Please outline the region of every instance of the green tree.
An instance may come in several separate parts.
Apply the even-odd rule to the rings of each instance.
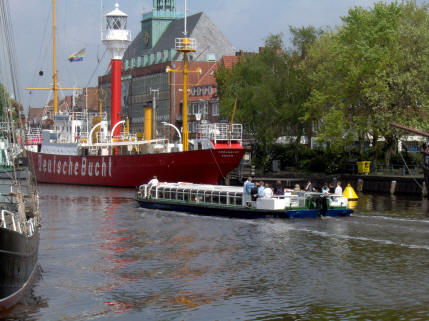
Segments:
[[[315,71],[311,76],[315,84],[311,96],[306,105],[307,113],[319,113],[321,127],[319,131],[320,138],[325,141],[331,141],[344,147],[352,140],[358,139],[361,143],[361,152],[363,152],[363,142],[370,140],[375,151],[381,137],[385,138],[385,162],[388,164],[397,142],[388,123],[394,121],[409,125],[418,123],[423,128],[423,116],[427,115],[429,79],[429,18],[427,5],[418,6],[414,1],[407,1],[400,4],[379,2],[369,9],[358,7],[350,9],[347,16],[342,18],[343,24],[337,31],[325,34],[319,42],[310,49],[309,55]]]
[[[302,57],[302,52],[298,53],[285,51],[281,34],[269,35],[265,41],[265,47],[257,54],[248,54],[237,64],[231,69],[221,67],[216,74],[219,91],[222,116],[230,115],[235,99],[237,100],[236,120],[242,122],[247,130],[254,135],[263,152],[263,157],[267,162],[271,156],[273,144],[279,136],[294,136],[297,147],[308,121],[304,119],[304,111],[301,107],[308,97],[311,89]],[[296,162],[299,149],[296,149]],[[297,28],[296,33],[300,33]]]

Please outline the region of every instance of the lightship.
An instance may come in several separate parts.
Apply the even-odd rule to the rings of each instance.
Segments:
[[[172,142],[167,138],[156,138],[151,127],[153,114],[150,107],[145,109],[144,137],[130,133],[127,120],[121,120],[121,69],[123,55],[131,40],[131,34],[127,27],[127,15],[121,11],[117,2],[115,9],[105,15],[106,25],[102,39],[112,56],[111,63],[111,111],[109,128],[107,114],[100,110],[100,114],[90,126],[86,112],[58,112],[58,89],[55,58],[55,36],[53,45],[53,84],[52,88],[54,95],[53,129],[43,130],[40,139],[32,139],[27,148],[28,154],[34,163],[37,182],[49,183],[130,187],[139,185],[146,182],[155,175],[162,181],[183,181],[197,183],[218,184],[228,173],[239,165],[244,153],[242,142],[242,124],[201,124],[196,139],[188,140],[187,117],[187,94],[184,94],[183,111],[183,140],[180,134],[179,141]],[[195,39],[188,38],[175,38],[175,49],[183,53],[183,75],[185,80],[189,71],[187,54],[196,50]],[[55,35],[55,0],[53,0],[53,34]],[[184,81],[183,92],[187,93],[187,82]]]

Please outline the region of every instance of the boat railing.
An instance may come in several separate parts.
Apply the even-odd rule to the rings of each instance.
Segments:
[[[19,233],[23,233],[18,217],[17,219],[17,214],[7,210],[3,209],[1,212],[1,219],[0,226],[6,229],[9,229]],[[29,218],[24,224],[24,229],[26,232],[28,236],[32,236],[35,232],[37,224],[36,219],[34,218]]]
[[[20,224],[16,222],[18,222],[18,221],[15,217],[15,213],[11,212],[7,210],[3,209],[1,212],[1,218],[2,222],[1,223],[4,229],[10,229],[17,232],[22,233]]]
[[[30,127],[30,128],[25,135],[27,140],[29,139],[33,139],[41,137],[41,129],[39,128],[34,128]]]
[[[327,205],[330,207],[347,207],[348,205],[348,200],[345,196],[330,193],[310,192],[298,192],[305,196],[306,202],[315,202],[316,204],[325,199],[327,200]]]
[[[206,124],[198,124],[197,129],[197,138],[204,139],[209,139],[215,143],[218,141],[237,141],[242,142],[242,133],[243,131],[242,124],[235,123],[231,125],[227,123],[222,123]]]
[[[234,206],[242,206],[242,189],[239,187],[217,186],[198,184],[165,183],[157,186],[152,186],[145,184],[140,186],[141,197],[148,198],[181,201],[187,202],[202,203],[218,204]]]
[[[87,118],[87,113],[85,112],[70,112],[69,115],[69,119],[72,120],[86,120]]]

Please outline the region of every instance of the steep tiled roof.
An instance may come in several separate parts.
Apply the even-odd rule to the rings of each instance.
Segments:
[[[221,62],[226,68],[230,68],[238,62],[240,58],[237,56],[223,56],[221,60]]]
[[[206,61],[206,54],[215,54],[216,59],[224,55],[234,55],[235,49],[208,16],[202,12],[192,15],[187,18],[187,25],[188,37],[196,39],[197,51],[193,55],[195,60]],[[124,55],[124,59],[147,55],[165,50],[174,49],[175,43],[175,39],[184,37],[183,33],[184,19],[178,19],[172,21],[153,48],[147,49],[143,49],[143,36],[144,32],[140,31],[128,48]],[[172,60],[179,59],[178,53]]]
[[[218,70],[220,65],[224,65],[226,68],[230,68],[234,65],[239,62],[239,57],[235,56],[223,56],[222,58],[215,63],[214,63],[212,67],[207,70],[200,78],[198,82],[197,82],[195,86],[207,85],[216,84],[216,80],[214,75],[217,70]]]

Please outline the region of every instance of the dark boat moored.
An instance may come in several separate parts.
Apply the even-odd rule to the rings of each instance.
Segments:
[[[24,196],[21,185],[12,185],[12,189],[17,189],[5,195],[0,194],[0,299],[0,309],[7,309],[16,303],[23,295],[37,273],[37,269],[40,226],[40,215],[38,205],[38,195],[36,190],[29,189]]]
[[[221,216],[247,219],[268,218],[316,218],[327,216],[335,217],[342,216],[350,216],[353,211],[347,207],[348,200],[340,195],[323,195],[319,193],[290,192],[285,195],[257,199],[242,206],[242,188],[229,186],[182,183],[161,183],[156,186],[151,186],[147,184],[140,186],[135,198],[139,205],[144,208],[166,210],[213,216]]]
[[[37,274],[37,270],[39,238],[39,232],[37,228],[34,233],[29,237],[13,230],[2,227],[0,229],[0,309],[7,309],[19,301],[29,286],[31,285],[34,278]]]

